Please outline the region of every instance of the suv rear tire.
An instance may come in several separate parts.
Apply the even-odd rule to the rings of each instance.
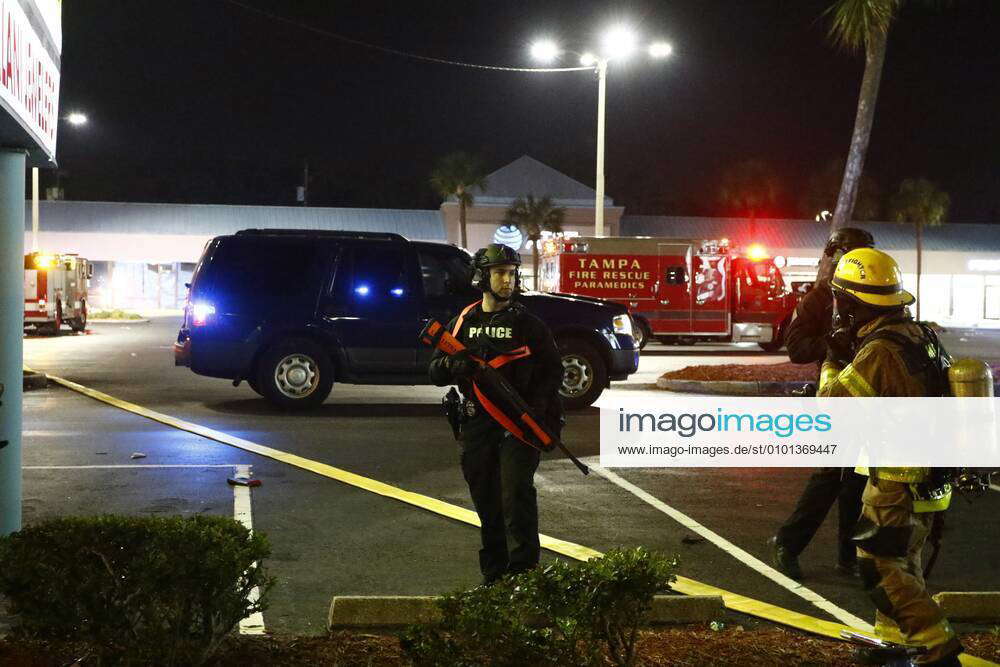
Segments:
[[[588,407],[596,401],[607,385],[607,370],[604,360],[595,348],[589,343],[574,339],[558,341],[564,372],[563,381],[559,391],[566,409],[574,410]]]
[[[323,403],[333,388],[333,365],[329,357],[318,344],[308,338],[287,338],[280,341],[265,352],[258,364],[256,386],[262,396],[275,405],[287,410],[297,410],[314,408]]]

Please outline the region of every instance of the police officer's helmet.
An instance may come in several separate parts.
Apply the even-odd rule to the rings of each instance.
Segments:
[[[472,281],[473,285],[482,291],[490,291],[489,268],[504,265],[513,265],[518,268],[521,264],[520,254],[514,249],[506,245],[493,243],[486,246],[475,253],[473,260],[474,271]],[[519,287],[519,271],[515,278],[515,292]]]
[[[875,245],[873,235],[865,230],[857,228],[845,227],[836,230],[831,234],[826,244],[824,251],[825,255],[832,257],[839,251],[841,253],[846,253],[859,248],[871,248]]]
[[[831,287],[836,297],[845,297],[856,302],[879,310],[897,308],[912,304],[915,300],[912,294],[903,289],[901,272],[895,260],[884,252],[871,248],[858,248],[847,253],[839,260],[831,282]]]

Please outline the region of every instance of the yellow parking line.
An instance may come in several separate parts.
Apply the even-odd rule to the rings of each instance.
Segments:
[[[464,523],[478,527],[480,523],[475,512],[428,496],[411,492],[326,464],[285,452],[148,409],[65,379],[50,375],[49,379],[63,386],[105,403],[175,428],[303,469],[385,497],[391,498]],[[815,634],[837,639],[841,630],[863,631],[852,627],[816,618],[734,593],[684,577],[678,576],[672,588],[681,593],[691,595],[719,595],[728,609],[765,619]],[[541,546],[550,551],[581,561],[602,556],[601,552],[581,545],[539,534]],[[962,664],[977,667],[996,664],[970,656],[962,655]]]

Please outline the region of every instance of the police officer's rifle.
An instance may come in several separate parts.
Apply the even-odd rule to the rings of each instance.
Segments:
[[[517,391],[499,371],[480,358],[470,355],[470,359],[476,362],[476,370],[471,379],[473,390],[479,403],[496,422],[520,441],[542,451],[549,451],[558,447],[585,475],[589,473],[589,468],[575,457],[565,446],[559,437],[552,433],[534,413]],[[437,321],[431,320],[421,332],[420,340],[450,356],[455,356],[467,351],[466,347]]]

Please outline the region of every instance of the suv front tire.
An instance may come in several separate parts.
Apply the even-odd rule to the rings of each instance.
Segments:
[[[329,357],[318,344],[308,338],[286,338],[269,348],[261,358],[257,369],[256,388],[262,396],[275,405],[287,410],[296,410],[313,408],[323,403],[333,388],[333,365]]]
[[[607,371],[605,363],[600,354],[592,344],[576,339],[570,339],[558,342],[564,373],[560,392],[565,407],[572,410],[586,408],[594,403],[607,385]]]

